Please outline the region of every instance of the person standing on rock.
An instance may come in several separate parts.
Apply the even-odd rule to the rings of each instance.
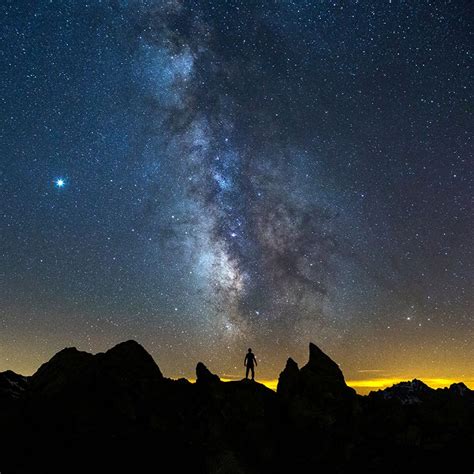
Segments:
[[[251,371],[251,377],[253,381],[254,379],[254,374],[255,376],[254,370],[254,366],[258,366],[257,361],[255,356],[253,353],[251,348],[249,348],[244,360],[244,365],[246,368],[246,379],[248,379],[249,371]]]

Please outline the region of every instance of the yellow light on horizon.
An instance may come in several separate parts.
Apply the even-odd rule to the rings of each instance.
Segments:
[[[406,381],[413,380],[413,377],[393,377],[391,378],[378,378],[359,380],[350,380],[346,381],[347,385],[355,389],[358,393],[363,395],[367,394],[372,390],[379,390],[384,389],[401,382]],[[470,388],[474,387],[474,380],[463,380],[448,378],[418,377],[417,378],[433,389],[449,387],[453,383],[463,382],[466,386]]]
[[[390,378],[378,378],[358,380],[346,380],[347,385],[355,389],[359,394],[364,395],[368,394],[371,390],[383,389],[404,381],[413,380],[413,377],[394,377]],[[424,383],[433,389],[449,387],[451,384],[460,382],[462,380],[447,378],[418,378]],[[256,379],[257,382],[274,391],[277,389],[278,379]],[[223,382],[233,382],[243,380],[239,378],[222,377],[219,379]],[[472,389],[474,388],[474,379],[465,381],[462,382],[468,387]],[[193,384],[197,379],[189,379]]]

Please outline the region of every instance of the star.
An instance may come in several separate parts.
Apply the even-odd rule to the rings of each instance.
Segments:
[[[0,315],[0,346],[6,331],[19,342],[11,351],[16,365],[1,367],[35,372],[38,355],[70,343],[107,347],[136,333],[141,344],[181,348],[175,353],[160,350],[158,361],[174,375],[191,366],[190,359],[219,359],[214,369],[231,375],[243,341],[259,341],[258,354],[267,358],[260,376],[278,377],[282,355],[273,350],[277,340],[291,356],[298,357],[311,338],[356,373],[358,359],[369,362],[377,352],[379,368],[390,371],[394,344],[403,343],[408,361],[420,361],[421,350],[432,351],[419,372],[457,369],[472,375],[472,353],[453,343],[448,365],[437,346],[452,334],[464,341],[469,319],[468,265],[472,262],[469,243],[469,182],[468,75],[470,43],[464,19],[467,2],[393,2],[389,10],[379,1],[376,9],[350,2],[337,15],[329,2],[316,10],[303,2],[252,2],[251,26],[234,13],[236,2],[181,2],[178,9],[170,2],[141,2],[139,15],[134,2],[123,2],[115,9],[97,1],[92,16],[75,1],[70,8],[41,1],[27,20],[28,34],[24,36],[25,12],[13,2],[4,2],[13,39],[5,46],[5,62],[16,65],[2,71],[9,101],[3,115],[8,140],[0,140],[0,154],[13,158],[2,178],[2,214],[2,270],[5,265],[12,310]],[[35,314],[35,343],[25,345],[23,313]],[[93,335],[89,323],[97,318],[104,322]],[[342,347],[361,347],[356,359]],[[437,48],[440,26],[445,33],[442,48]],[[27,293],[18,281],[35,281]],[[74,28],[56,28],[74,17]],[[40,335],[51,332],[45,349]],[[96,29],[95,16],[103,18],[103,27]],[[56,322],[61,321],[61,331],[53,331]],[[50,304],[59,298],[68,304]],[[41,21],[53,14],[54,22]]]

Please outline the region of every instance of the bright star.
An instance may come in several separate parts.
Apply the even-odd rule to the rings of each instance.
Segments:
[[[55,183],[56,187],[61,188],[65,186],[65,180],[61,178],[59,178],[55,180]]]

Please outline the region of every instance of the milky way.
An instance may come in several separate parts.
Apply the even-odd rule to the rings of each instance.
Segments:
[[[332,315],[325,308],[333,295],[331,278],[337,279],[338,258],[351,260],[350,237],[339,236],[337,225],[350,225],[350,220],[340,217],[347,209],[337,207],[335,191],[327,190],[325,179],[318,168],[318,155],[298,140],[298,128],[288,130],[278,115],[288,113],[281,104],[292,92],[287,78],[281,88],[259,83],[266,70],[266,45],[270,46],[272,56],[289,56],[288,46],[278,43],[278,29],[268,19],[268,12],[257,9],[230,23],[229,31],[219,31],[214,25],[218,20],[210,9],[172,4],[143,12],[143,32],[139,39],[137,62],[140,71],[139,80],[147,85],[150,121],[154,122],[149,140],[158,139],[169,167],[181,192],[173,195],[172,223],[167,216],[158,223],[166,227],[176,247],[179,266],[194,276],[199,307],[204,307],[212,330],[217,337],[249,336],[254,331],[267,332],[275,325],[286,328],[285,337],[298,335],[300,321],[316,326]],[[259,48],[254,46],[250,61],[247,42],[263,45]],[[162,155],[151,158],[161,162]]]
[[[9,42],[2,60],[3,107],[2,118],[2,276],[4,280],[0,318],[0,367],[29,371],[65,344],[97,351],[130,337],[142,341],[169,375],[192,375],[192,365],[198,358],[228,376],[239,376],[242,350],[254,346],[263,375],[273,379],[289,354],[303,362],[307,344],[311,339],[337,358],[355,379],[359,370],[380,370],[385,377],[424,373],[434,378],[468,371],[474,325],[472,319],[472,159],[471,8],[469,2],[258,2],[144,1],[75,2],[3,4],[3,36]]]

